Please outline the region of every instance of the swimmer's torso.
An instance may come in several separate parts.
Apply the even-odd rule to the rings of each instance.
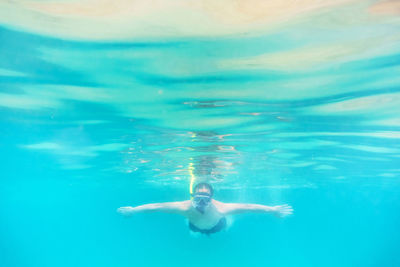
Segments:
[[[185,213],[185,215],[188,219],[190,223],[191,223],[198,228],[203,229],[210,229],[214,227],[224,216],[217,208],[218,204],[216,200],[212,200],[212,202],[207,208],[203,214],[197,210],[192,206],[190,200],[188,203],[187,210]]]

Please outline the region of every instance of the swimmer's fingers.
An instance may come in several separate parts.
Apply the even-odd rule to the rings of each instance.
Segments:
[[[293,208],[289,205],[284,205],[283,210],[285,213],[292,214],[293,212]]]
[[[280,217],[285,217],[290,215],[293,214],[293,208],[289,205],[286,204],[278,206],[275,207],[277,212],[277,214],[276,215]]]
[[[289,205],[284,205],[283,209],[282,207],[282,212],[284,215],[285,216],[292,215],[293,213],[293,208]]]

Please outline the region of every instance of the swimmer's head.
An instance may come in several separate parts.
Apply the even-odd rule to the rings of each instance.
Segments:
[[[204,213],[207,208],[210,204],[212,199],[213,191],[212,186],[206,183],[200,183],[195,186],[194,190],[192,202],[192,206],[201,213]]]
[[[200,183],[196,185],[193,191],[193,196],[195,196],[197,194],[205,195],[206,194],[210,196],[211,198],[213,195],[213,189],[211,185],[207,183]]]

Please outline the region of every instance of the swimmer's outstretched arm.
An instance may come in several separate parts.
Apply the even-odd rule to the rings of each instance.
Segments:
[[[289,205],[285,204],[276,206],[269,206],[257,204],[230,203],[226,203],[215,201],[215,203],[220,212],[226,215],[230,215],[244,213],[271,213],[279,217],[283,217],[293,214],[293,208]]]
[[[142,205],[134,207],[129,206],[123,207],[118,208],[117,211],[118,212],[123,215],[128,216],[138,212],[161,212],[174,213],[184,215],[187,210],[188,210],[190,203],[190,201],[182,201],[178,202],[174,202],[156,203]]]

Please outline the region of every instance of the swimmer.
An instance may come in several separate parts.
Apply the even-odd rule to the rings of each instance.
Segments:
[[[254,204],[230,203],[224,203],[213,199],[213,189],[209,183],[198,183],[194,189],[193,198],[190,200],[175,202],[171,202],[147,204],[135,207],[120,207],[117,211],[123,215],[128,216],[138,212],[152,212],[157,211],[162,212],[179,214],[185,217],[189,220],[189,227],[191,231],[209,235],[223,230],[227,226],[226,216],[243,213],[271,213],[279,217],[283,217],[292,214],[293,210],[291,206],[287,205],[269,206]]]

